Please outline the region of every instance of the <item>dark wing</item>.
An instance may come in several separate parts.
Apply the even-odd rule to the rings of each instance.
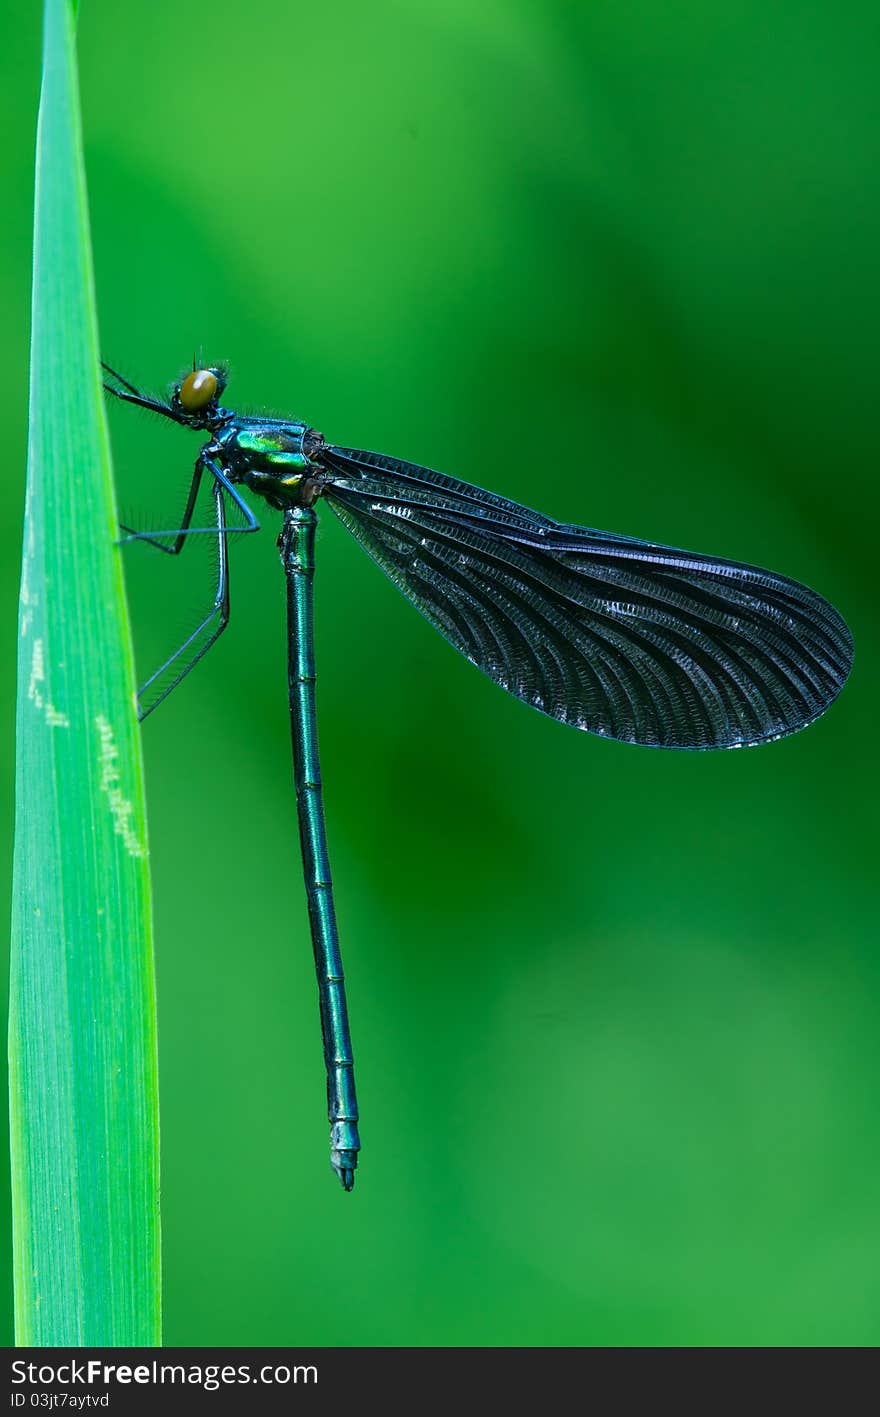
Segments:
[[[320,457],[330,476],[323,493],[336,514],[398,587],[457,649],[502,687],[544,713],[580,729],[632,743],[675,748],[739,747],[770,741],[807,726],[827,708],[842,688],[852,664],[852,641],[846,624],[830,604],[801,584],[763,569],[553,521],[506,499],[410,463],[353,449],[328,447]]]

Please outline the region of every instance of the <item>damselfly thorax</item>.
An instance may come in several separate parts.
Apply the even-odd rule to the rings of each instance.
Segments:
[[[276,508],[312,505],[320,495],[329,476],[320,464],[320,452],[324,445],[323,435],[305,423],[275,419],[231,416],[228,423],[217,428],[206,452],[216,458],[233,483],[244,485]]]

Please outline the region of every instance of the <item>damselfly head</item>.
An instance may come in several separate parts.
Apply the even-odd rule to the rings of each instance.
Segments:
[[[174,389],[172,395],[172,406],[176,406],[185,415],[202,414],[211,409],[222,394],[226,384],[226,375],[224,370],[218,367],[196,368],[184,378]]]

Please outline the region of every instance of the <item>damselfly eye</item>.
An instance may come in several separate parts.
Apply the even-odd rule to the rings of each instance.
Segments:
[[[180,386],[179,397],[181,406],[186,410],[192,412],[198,411],[206,407],[216,395],[218,390],[218,381],[216,375],[209,369],[200,369],[188,374]]]

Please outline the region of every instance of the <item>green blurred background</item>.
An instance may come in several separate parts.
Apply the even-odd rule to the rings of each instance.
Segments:
[[[859,652],[852,685],[818,726],[766,749],[723,755],[653,753],[577,734],[523,708],[466,665],[406,604],[329,514],[321,521],[318,593],[319,704],[328,814],[361,1091],[364,1149],[355,1194],[344,1196],[329,1173],[317,1009],[297,850],[286,713],[282,582],[271,527],[235,545],[233,625],[208,661],[144,728],[155,894],[161,1053],[166,1342],[179,1345],[872,1345],[880,1338],[878,1028],[873,772],[877,685],[875,559],[880,104],[876,4],[637,3],[495,0],[188,7],[84,0],[79,28],[84,120],[103,351],[127,373],[160,390],[197,348],[233,363],[229,403],[301,414],[335,440],[411,457],[573,520],[771,566],[821,589],[850,619]],[[39,82],[39,7],[6,5],[0,67],[4,217],[0,227],[0,391],[4,425],[2,785],[4,853],[11,853],[14,633],[24,464],[33,135]],[[110,418],[123,508],[161,527],[178,517],[196,445],[190,435],[118,408]],[[142,673],[151,671],[205,599],[207,563],[176,564],[134,547],[127,557]],[[4,1273],[4,1336],[10,1342],[10,1277]]]

